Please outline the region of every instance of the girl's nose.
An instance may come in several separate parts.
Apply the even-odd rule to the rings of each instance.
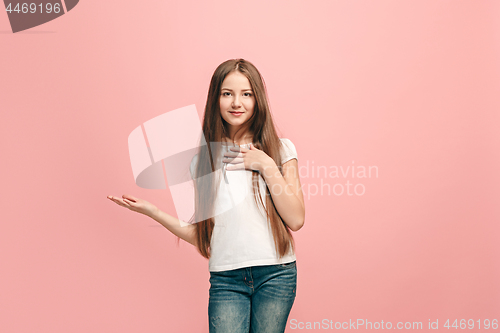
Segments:
[[[239,107],[241,104],[238,97],[236,97],[233,99],[232,106],[235,107]]]

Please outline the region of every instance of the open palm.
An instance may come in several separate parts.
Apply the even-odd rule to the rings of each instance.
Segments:
[[[131,210],[145,215],[151,217],[155,214],[158,208],[150,202],[134,197],[130,195],[123,195],[122,198],[116,197],[109,195],[108,198],[117,204],[123,207],[127,208]]]

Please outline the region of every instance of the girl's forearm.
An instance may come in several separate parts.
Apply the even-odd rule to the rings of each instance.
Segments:
[[[289,226],[291,230],[296,231],[300,229],[303,226],[305,217],[305,210],[298,196],[293,192],[293,187],[289,185],[281,174],[276,164],[265,167],[263,172],[261,173],[268,187],[275,206],[283,221]]]
[[[181,221],[178,219],[164,212],[159,209],[155,209],[157,210],[153,213],[152,213],[150,217],[161,224],[171,232],[178,237],[195,246],[196,246],[196,242],[195,231],[196,225],[181,226]]]

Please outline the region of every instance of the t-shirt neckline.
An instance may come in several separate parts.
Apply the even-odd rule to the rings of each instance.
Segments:
[[[222,141],[222,145],[227,146],[245,146],[250,145],[250,143],[240,144],[241,145],[231,143],[223,142]]]

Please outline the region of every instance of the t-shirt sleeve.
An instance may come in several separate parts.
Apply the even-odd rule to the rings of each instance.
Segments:
[[[194,175],[195,173],[196,164],[198,160],[198,154],[196,154],[191,161],[190,166],[191,179],[195,179]]]
[[[282,154],[281,152],[282,164],[283,164],[294,158],[298,161],[297,152],[294,144],[288,139],[282,138],[281,140],[283,145]]]

